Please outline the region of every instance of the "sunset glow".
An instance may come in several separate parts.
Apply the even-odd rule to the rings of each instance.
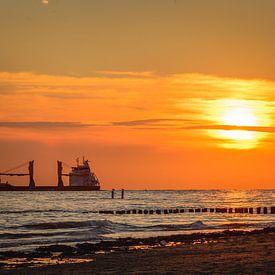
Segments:
[[[17,274],[144,274],[221,274],[270,274],[274,271],[275,247],[275,172],[275,0],[65,0],[0,0],[0,202],[0,271]]]
[[[216,123],[220,125],[230,126],[237,128],[239,127],[241,129],[231,130],[230,129],[224,130],[219,130],[209,131],[210,135],[225,140],[221,144],[222,147],[236,149],[249,149],[256,148],[259,144],[260,140],[267,137],[268,133],[261,132],[257,131],[257,127],[263,127],[270,126],[271,120],[269,116],[270,111],[267,106],[265,102],[260,101],[232,99],[225,99],[216,101],[214,108],[210,110],[212,113],[213,119],[216,119]],[[241,127],[250,127],[248,131],[244,129],[243,131]],[[254,127],[256,131],[252,131]]]
[[[0,27],[3,41],[0,45],[0,148],[3,156],[0,160],[0,170],[4,171],[22,162],[35,159],[35,176],[40,185],[56,184],[56,159],[73,165],[76,158],[83,155],[88,158],[103,183],[103,188],[153,189],[197,189],[274,187],[275,174],[269,173],[273,168],[275,144],[275,87],[274,50],[275,38],[270,33],[269,24],[275,24],[275,2],[270,1],[264,5],[260,2],[208,1],[88,1],[55,0],[49,1],[14,1],[0,2],[1,23]],[[24,179],[15,177],[11,180],[17,184],[23,184]],[[233,172],[228,175],[228,166]],[[237,15],[236,10],[243,11]]]

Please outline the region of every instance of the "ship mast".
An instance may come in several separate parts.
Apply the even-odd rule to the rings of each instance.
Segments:
[[[62,178],[62,169],[63,171],[62,163],[61,161],[57,161],[57,165],[58,177],[58,188],[61,189],[64,187],[63,181]]]

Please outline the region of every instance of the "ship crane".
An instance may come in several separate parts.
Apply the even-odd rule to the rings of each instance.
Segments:
[[[27,162],[19,165],[15,167],[0,173],[0,176],[29,176],[29,187],[30,189],[34,189],[35,188],[34,173],[34,160]],[[11,172],[25,166],[28,165],[28,173],[11,173]]]

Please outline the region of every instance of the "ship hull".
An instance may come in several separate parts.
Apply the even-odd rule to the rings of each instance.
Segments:
[[[29,186],[14,186],[11,185],[7,186],[2,186],[0,187],[0,191],[98,191],[100,190],[100,186],[65,186],[61,188],[60,188],[56,186],[37,186],[34,188],[29,188]]]

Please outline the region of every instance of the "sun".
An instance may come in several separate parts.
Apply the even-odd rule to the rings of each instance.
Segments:
[[[241,129],[242,126],[248,126],[253,127],[270,125],[269,120],[266,114],[266,107],[263,102],[250,100],[245,100],[225,99],[215,101],[215,105],[211,107],[211,117],[218,125],[235,126],[240,127],[240,129],[234,130],[211,130],[210,135],[225,141],[221,145],[226,148],[245,149],[249,149],[257,147],[259,141],[267,135],[266,133],[259,132],[251,130],[251,131]]]
[[[225,125],[242,126],[258,126],[258,120],[256,115],[254,114],[252,109],[247,106],[242,106],[229,108],[221,118],[223,122]]]

